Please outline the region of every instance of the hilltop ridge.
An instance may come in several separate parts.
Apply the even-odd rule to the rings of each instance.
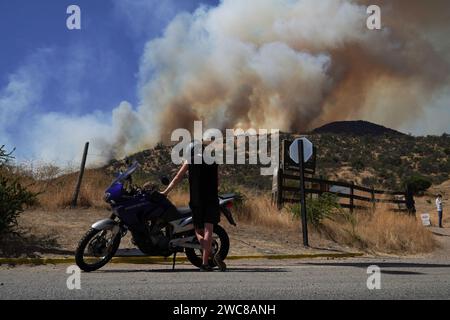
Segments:
[[[317,175],[326,178],[347,181],[353,181],[361,185],[377,187],[384,189],[402,189],[404,180],[413,175],[421,175],[426,177],[436,185],[440,184],[450,178],[450,135],[419,137],[409,136],[388,128],[365,122],[333,123],[314,131],[307,136],[317,148]],[[221,169],[222,183],[227,185],[226,189],[231,189],[237,186],[242,186],[262,190],[270,189],[273,177],[264,177],[260,175],[260,165],[223,165]],[[139,161],[142,165],[142,170],[143,179],[151,178],[156,179],[164,175],[173,176],[177,170],[177,166],[173,165],[170,155],[172,148],[168,146],[158,145],[157,147],[133,155],[127,158]],[[125,165],[125,160],[114,160],[106,168],[108,172],[112,172]],[[282,132],[280,139],[293,139],[296,135]],[[342,128],[338,133],[331,133],[327,128],[335,129]],[[363,125],[365,130],[359,130]]]
[[[393,129],[382,126],[371,122],[365,121],[359,120],[361,121],[343,121],[333,122],[325,125],[321,127],[317,128],[312,131],[313,134],[340,134],[355,135],[359,136],[368,135],[376,136],[389,135],[400,136],[405,134]]]

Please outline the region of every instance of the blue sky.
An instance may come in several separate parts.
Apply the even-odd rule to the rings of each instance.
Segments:
[[[192,12],[202,4],[210,6],[217,4],[217,0],[73,0],[0,0],[0,117],[2,144],[7,144],[10,148],[17,147],[16,155],[20,158],[34,157],[37,152],[29,149],[30,130],[23,130],[28,126],[36,127],[41,119],[39,115],[67,115],[75,118],[88,114],[92,117],[106,118],[105,123],[110,122],[111,110],[125,100],[136,106],[138,101],[137,80],[140,60],[146,42],[162,34],[166,25],[179,13],[186,11]],[[66,25],[66,8],[72,4],[76,4],[81,8],[82,20],[82,30],[67,30]]]
[[[24,0],[0,0],[0,35],[2,42],[0,65],[0,88],[8,82],[8,75],[12,73],[40,49],[52,49],[51,64],[56,68],[78,63],[83,67],[76,76],[81,78],[78,84],[82,86],[80,91],[85,91],[84,98],[89,98],[92,105],[96,105],[99,109],[110,108],[111,103],[116,104],[122,100],[133,102],[136,98],[135,91],[135,75],[138,70],[139,60],[146,42],[152,38],[159,36],[167,24],[178,12],[195,10],[200,4],[216,4],[217,0],[165,0],[161,1],[147,0],[42,0],[38,1]],[[66,27],[66,8],[71,4],[78,4],[82,11],[82,31],[69,31]],[[60,91],[61,78],[57,78],[46,95],[49,100],[48,108],[62,110],[61,96],[67,96]],[[109,95],[96,95],[91,93],[108,88]],[[86,108],[85,101],[77,106],[82,111]]]

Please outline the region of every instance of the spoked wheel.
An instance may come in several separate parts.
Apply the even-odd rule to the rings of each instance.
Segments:
[[[225,260],[228,254],[230,245],[228,235],[224,229],[218,225],[215,225],[213,233],[213,239],[212,248],[213,252],[218,252],[222,260]],[[202,267],[202,258],[203,250],[188,248],[186,248],[185,251],[187,257],[191,264],[198,268]],[[212,268],[216,266],[212,259],[210,259],[209,263]]]
[[[76,250],[75,257],[76,263],[80,269],[86,272],[91,272],[100,269],[110,261],[115,254],[120,244],[121,238],[120,232],[116,234],[111,230],[100,230],[90,229],[81,240]]]

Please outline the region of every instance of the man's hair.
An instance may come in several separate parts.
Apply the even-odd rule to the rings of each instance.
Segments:
[[[440,196],[442,199],[442,195],[440,194],[437,195],[438,199]]]

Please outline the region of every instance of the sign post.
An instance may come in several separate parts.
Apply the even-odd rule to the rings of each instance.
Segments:
[[[313,152],[313,145],[309,140],[305,138],[301,138],[294,141],[290,148],[290,155],[293,161],[299,165],[300,175],[300,195],[301,215],[303,238],[303,243],[305,247],[309,247],[309,242],[307,220],[306,198],[304,170],[305,164],[311,157]]]

